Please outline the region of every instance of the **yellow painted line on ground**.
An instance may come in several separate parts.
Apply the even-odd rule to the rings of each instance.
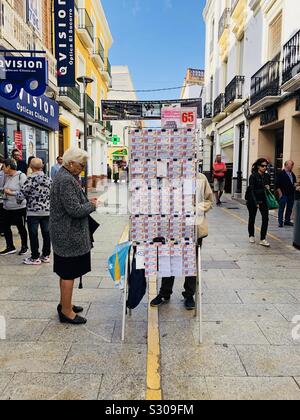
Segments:
[[[242,223],[248,225],[248,220],[242,218],[237,215],[226,209],[222,208],[221,210],[225,213],[238,220]],[[281,243],[285,246],[290,249],[294,249],[293,246],[289,245],[278,237],[277,236],[270,233],[268,233],[268,237],[269,237],[274,240]],[[255,226],[256,231],[259,232],[262,230],[259,227]]]
[[[149,292],[148,315],[148,338],[147,361],[147,383],[146,400],[158,401],[162,400],[161,379],[160,354],[160,338],[159,325],[158,308],[151,308],[150,303],[157,295],[157,278],[152,276],[149,280]]]

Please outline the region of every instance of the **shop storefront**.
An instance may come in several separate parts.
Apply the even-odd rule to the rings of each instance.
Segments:
[[[234,128],[231,128],[225,132],[221,134],[220,133],[220,138],[219,142],[221,149],[222,160],[226,163],[227,168],[225,188],[226,193],[231,194],[232,192],[233,171],[234,153]]]
[[[51,150],[55,143],[55,134],[59,127],[58,123],[59,119],[59,108],[57,103],[46,96],[36,98],[29,95],[22,90],[18,98],[13,100],[0,99],[0,155],[6,158],[11,156],[11,152],[16,148],[20,150],[23,160],[28,161],[29,157],[34,156],[41,158],[45,162],[46,171],[48,172],[55,156],[55,150]]]

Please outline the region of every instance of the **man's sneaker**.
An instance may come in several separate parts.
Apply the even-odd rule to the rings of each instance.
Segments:
[[[249,241],[251,244],[255,244],[255,237],[251,237],[250,236]]]
[[[41,265],[42,263],[43,262],[39,259],[26,258],[23,262],[25,265]]]
[[[260,244],[261,246],[269,248],[270,246],[269,242],[266,240],[262,240],[264,241],[260,241]]]
[[[22,247],[18,255],[21,256],[25,255],[28,251],[28,247]]]
[[[196,307],[195,301],[193,297],[188,297],[190,298],[185,298],[184,304],[186,309],[189,310],[194,310]]]
[[[41,262],[47,264],[49,264],[51,262],[50,257],[46,257],[42,256],[41,258]]]
[[[16,252],[17,252],[15,248],[8,248],[4,250],[5,251],[0,252],[0,256],[4,256],[9,255],[16,254]]]
[[[290,227],[294,227],[294,223],[290,222],[285,222],[285,224],[283,225]]]
[[[154,299],[153,299],[151,303],[150,304],[151,307],[158,307],[162,305],[162,304],[166,304],[169,303],[170,299],[166,299],[159,295]]]
[[[279,223],[279,228],[283,228],[285,226],[281,223]]]

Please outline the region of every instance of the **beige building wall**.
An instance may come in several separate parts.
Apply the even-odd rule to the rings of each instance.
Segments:
[[[295,98],[283,104],[278,109],[278,121],[265,126],[261,126],[259,116],[252,120],[250,126],[250,137],[249,160],[250,169],[254,161],[262,157],[267,158],[271,158],[273,165],[275,157],[276,130],[283,127],[284,134],[283,162],[292,159],[295,163],[295,171],[300,182],[300,112],[296,110],[296,100]]]

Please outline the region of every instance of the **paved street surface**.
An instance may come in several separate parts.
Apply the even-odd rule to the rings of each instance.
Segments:
[[[171,303],[159,309],[161,348],[162,391],[164,399],[300,399],[300,342],[292,339],[292,318],[300,313],[300,254],[290,246],[292,239],[292,229],[278,231],[276,220],[272,219],[271,250],[248,244],[247,227],[242,220],[247,217],[245,207],[229,200],[222,209],[215,208],[210,215],[210,237],[205,241],[203,252],[204,270],[203,274],[204,300],[204,342],[201,347],[197,343],[198,327],[192,313],[186,312],[182,305],[181,292],[182,281],[178,279]],[[121,344],[122,293],[115,289],[106,271],[107,260],[127,224],[127,217],[110,214],[115,212],[116,198],[97,216],[102,228],[97,232],[93,260],[93,272],[86,277],[84,291],[75,290],[75,303],[83,305],[88,321],[86,328],[60,325],[55,312],[59,297],[57,277],[52,273],[52,266],[28,267],[22,265],[22,258],[17,256],[3,257],[0,261],[0,314],[7,319],[7,339],[0,342],[0,399],[144,399],[146,390],[147,330],[147,298],[133,314],[128,324],[126,344]],[[5,244],[1,237],[0,248]]]
[[[203,274],[204,300],[204,342],[202,346],[198,345],[198,325],[191,314],[187,313],[182,306],[181,295],[182,281],[177,281],[176,290],[169,306],[160,307],[160,316],[163,390],[164,399],[300,399],[300,340],[296,342],[292,340],[292,318],[296,315],[300,315],[300,253],[289,246],[292,242],[293,229],[280,231],[275,218],[271,216],[272,249],[265,249],[257,245],[250,245],[247,241],[247,225],[240,219],[247,219],[247,211],[243,206],[229,200],[221,209],[215,208],[209,217],[210,227],[210,237],[205,240],[203,250],[204,270]]]

